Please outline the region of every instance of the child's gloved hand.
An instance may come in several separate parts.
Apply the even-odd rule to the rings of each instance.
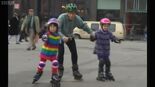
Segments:
[[[45,41],[47,41],[47,37],[48,38],[46,34],[42,36],[42,40]]]
[[[95,36],[95,32],[92,32],[90,35],[90,41],[95,41],[96,40]]]
[[[121,41],[120,39],[118,40],[116,40],[115,43],[119,43],[120,45]]]

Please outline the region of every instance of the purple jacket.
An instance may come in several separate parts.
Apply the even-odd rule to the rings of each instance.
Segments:
[[[101,29],[98,29],[95,33],[96,42],[95,46],[95,50],[96,54],[99,54],[103,56],[103,57],[106,56],[106,57],[110,55],[110,39],[111,41],[115,41],[118,39],[109,31],[105,31]]]

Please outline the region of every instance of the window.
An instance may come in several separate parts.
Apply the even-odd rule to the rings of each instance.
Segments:
[[[109,31],[114,32],[115,32],[115,30],[116,24],[111,24],[109,27]]]
[[[97,10],[97,21],[98,21],[102,18],[106,17],[110,19],[112,21],[119,21],[120,19],[120,10],[113,10],[101,9],[103,10],[99,9],[101,10]],[[109,14],[110,14],[110,15],[109,16]]]
[[[126,6],[125,4],[126,8],[126,11],[130,12],[129,11],[133,12],[142,11],[146,12],[147,6],[147,0],[126,0]]]
[[[147,8],[147,0],[139,0],[139,10],[146,10]]]
[[[126,4],[127,8],[127,10],[129,10],[134,9],[135,5],[135,3],[134,5],[135,0],[127,0]]]
[[[99,28],[99,24],[97,23],[92,23],[91,25],[91,29],[94,31],[98,30]]]

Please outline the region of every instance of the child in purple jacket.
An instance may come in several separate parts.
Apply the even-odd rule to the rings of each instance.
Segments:
[[[110,73],[110,69],[111,63],[109,58],[110,52],[110,39],[112,42],[119,43],[120,43],[120,39],[119,41],[109,30],[108,32],[109,25],[110,27],[111,22],[108,18],[104,18],[100,20],[101,29],[98,29],[94,34],[93,32],[90,36],[90,40],[92,41],[95,41],[96,39],[95,49],[94,49],[96,54],[97,54],[99,62],[98,69],[98,75],[96,79],[100,81],[110,80],[115,81],[115,80],[111,72]],[[105,64],[105,69],[104,67]]]

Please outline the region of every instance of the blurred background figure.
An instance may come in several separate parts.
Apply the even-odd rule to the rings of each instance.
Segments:
[[[135,26],[133,25],[130,31],[130,40],[134,40],[135,32]]]
[[[10,19],[9,24],[9,30],[8,35],[9,33],[8,39],[8,43],[12,37],[13,36],[15,36],[16,40],[16,44],[19,44],[19,33],[20,31],[19,26],[19,22],[20,18],[19,20],[19,15],[15,12],[12,18]]]
[[[27,34],[25,32],[25,27],[22,32],[21,30],[21,27],[25,17],[26,17],[26,14],[24,12],[21,16],[19,25],[20,31],[20,35],[19,42],[22,42],[23,38],[26,42],[28,42],[27,38]]]
[[[147,41],[147,26],[146,24],[144,31],[144,40]]]
[[[21,31],[24,31],[25,29],[25,33],[28,35],[29,39],[29,45],[27,49],[28,50],[35,50],[36,48],[36,41],[37,43],[36,39],[39,37],[38,35],[40,31],[40,26],[39,17],[34,15],[34,9],[28,9],[28,15],[25,17],[21,27]]]

